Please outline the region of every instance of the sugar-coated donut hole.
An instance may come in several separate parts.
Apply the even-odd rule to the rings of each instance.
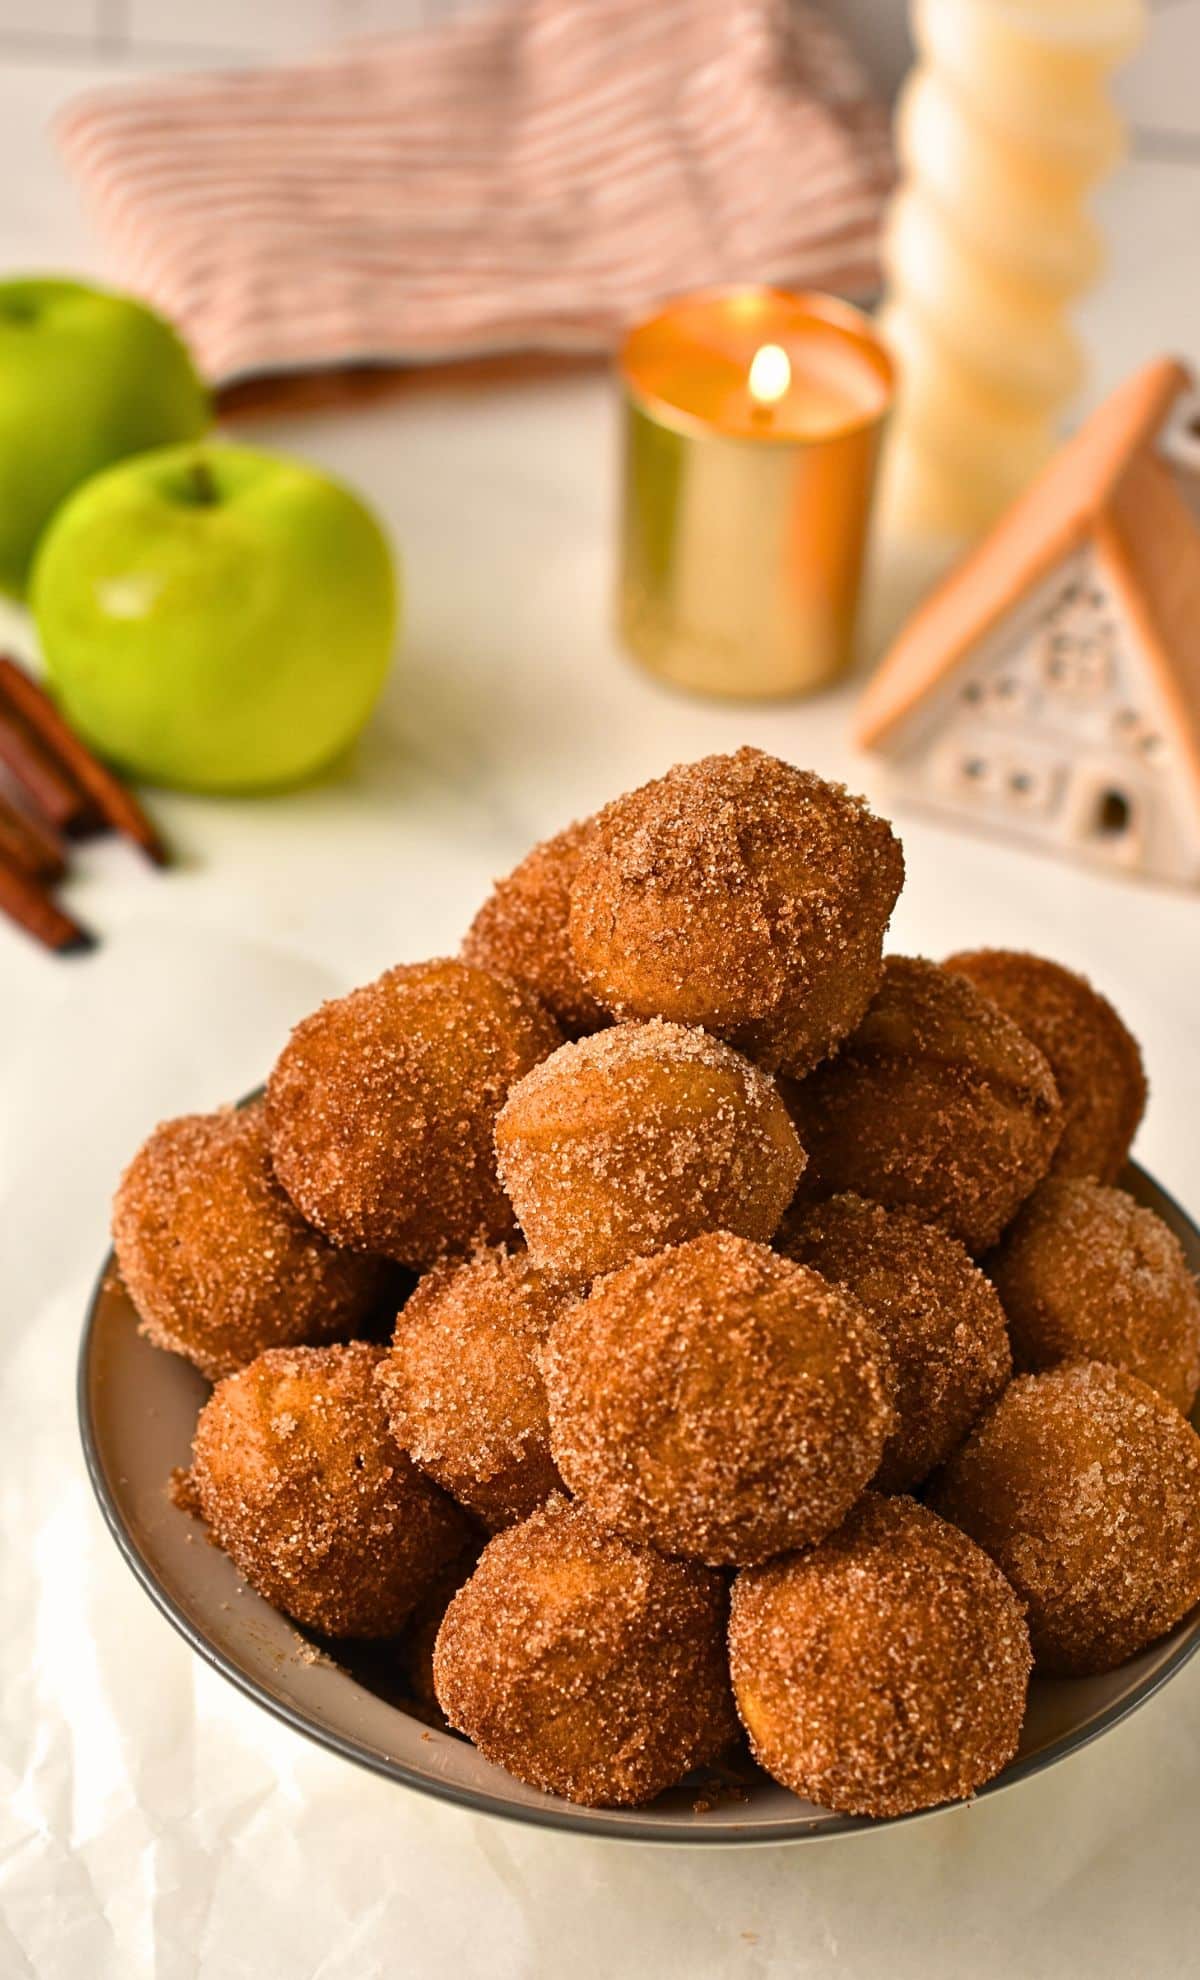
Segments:
[[[472,1739],[485,1755],[528,1784],[587,1805],[637,1805],[652,1799],[697,1766],[717,1759],[737,1735],[725,1655],[726,1591],[723,1577],[695,1564],[672,1560],[606,1532],[586,1509],[559,1498],[489,1542],[475,1571],[449,1605],[434,1647],[436,1696],[449,1723]]]
[[[122,1279],[138,1311],[141,1331],[155,1344],[186,1356],[211,1380],[221,1379],[271,1346],[316,1343],[362,1331],[391,1276],[385,1261],[334,1246],[306,1222],[279,1184],[270,1161],[264,1106],[257,1100],[244,1108],[176,1118],[155,1128],[123,1175],[113,1203],[113,1242]]]
[[[1087,1180],[1051,1176],[1034,1192],[986,1265],[1005,1309],[1017,1367],[1028,1372],[1079,1359],[1103,1360],[1137,1375],[1187,1414],[1200,1388],[1200,1291],[1176,1236],[1156,1213],[1120,1190]]]
[[[943,966],[966,976],[1016,1023],[1048,1060],[1064,1107],[1063,1129],[1050,1166],[1051,1175],[1115,1181],[1122,1169],[1145,1107],[1147,1091],[1140,1049],[1113,1007],[1085,978],[1048,959],[1021,952],[986,950],[957,952]]]
[[[796,1205],[776,1243],[785,1256],[809,1266],[853,1295],[881,1333],[891,1367],[896,1421],[874,1480],[877,1489],[892,1492],[913,1490],[960,1443],[984,1408],[1001,1393],[1013,1370],[1003,1308],[992,1284],[958,1241],[905,1208],[887,1209],[850,1194]]]
[[[743,1571],[733,1586],[730,1631],[731,1671],[737,1705],[757,1759],[780,1783],[826,1807],[858,1815],[895,1816],[971,1795],[1012,1758],[1020,1735],[1031,1659],[1021,1603],[981,1548],[914,1500],[868,1494],[840,1528],[816,1548]]]
[[[560,1483],[551,1457],[545,1392],[537,1361],[537,1348],[570,1298],[569,1290],[533,1264],[526,1252],[493,1247],[435,1268],[423,1278],[398,1317],[392,1349],[376,1375],[394,1435],[422,1469],[493,1531],[527,1517]]]
[[[762,1240],[771,1238],[793,1193],[805,1160],[788,1113],[770,1078],[738,1052],[700,1030],[658,1021],[622,1024],[561,1048],[513,1088],[496,1124],[499,1167],[534,1259],[552,1269],[584,1281],[637,1257],[719,1227]]]
[[[666,1552],[720,1566],[752,1562],[818,1540],[841,1520],[875,1474],[892,1424],[891,1371],[880,1335],[855,1300],[816,1274],[749,1240],[719,1231],[643,1259],[603,1278],[550,1330],[540,1356],[549,1394],[552,1450],[567,1485],[607,1527]]]
[[[1040,1670],[1062,1675],[1087,1675],[1114,1669],[1164,1634],[1200,1599],[1200,1437],[1172,1405],[1132,1375],[1093,1360],[1016,1378],[947,1465],[937,1484],[933,1503],[989,1552],[1026,1604],[1034,1652]]]
[[[306,1217],[338,1244],[375,1251],[421,1268],[450,1251],[514,1234],[513,1212],[496,1176],[492,1130],[509,1087],[560,1043],[561,1032],[526,987],[471,964],[447,960],[395,967],[373,983],[326,1004],[296,1027],[268,1080],[267,1104],[272,1160],[281,1182]]]
[[[570,891],[592,822],[583,820],[535,846],[508,875],[497,881],[473,920],[462,945],[463,959],[525,982],[555,1018],[565,1035],[573,1038],[602,1028],[610,1019],[589,988],[571,949],[569,935]]]
[[[788,1090],[788,1105],[810,1159],[809,1181],[833,1192],[851,1191],[890,1207],[906,1206],[946,1229],[977,1256],[992,1245],[1049,1168],[1062,1126],[1062,1106],[1048,1063],[1019,1028],[965,978],[920,958],[893,956],[886,961],[882,983],[861,1023],[830,1062]]]
[[[663,1017],[728,1038],[767,1067],[802,1074],[827,1055],[860,1019],[878,983],[883,936],[903,880],[903,853],[890,827],[842,787],[752,748],[683,765],[606,806],[592,823],[571,887],[570,938],[576,962],[601,1003],[622,1018]]]
[[[359,1342],[340,1346],[272,1349],[218,1385],[199,1417],[193,1446],[192,1485],[202,1515],[247,1582],[265,1599],[306,1626],[335,1637],[381,1637],[396,1634],[441,1569],[465,1547],[471,1529],[463,1512],[419,1472],[391,1435],[374,1378],[384,1350]]]

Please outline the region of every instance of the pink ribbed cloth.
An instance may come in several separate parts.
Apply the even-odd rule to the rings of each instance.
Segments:
[[[70,107],[58,126],[65,152],[116,251],[119,273],[178,324],[211,380],[369,360],[419,360],[522,348],[608,349],[623,327],[668,294],[716,283],[761,280],[862,295],[876,287],[878,219],[892,171],[887,122],[844,39],[816,12],[771,0],[512,0],[506,5],[419,35],[360,41],[292,66],[142,81],[86,96]]]

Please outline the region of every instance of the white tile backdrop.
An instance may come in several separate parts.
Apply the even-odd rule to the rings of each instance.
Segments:
[[[0,0],[0,55],[8,44],[18,50],[22,44],[43,55],[58,41],[71,57],[90,44],[106,60],[119,48],[136,55],[178,49],[186,61],[203,54],[295,52],[348,33],[409,29],[454,16],[488,0]],[[848,21],[882,82],[890,86],[903,71],[906,53],[905,0],[819,0]]]
[[[415,28],[452,17],[489,0],[0,0],[0,60],[128,61],[177,61],[181,66],[302,51],[347,34]],[[1134,149],[1147,155],[1200,162],[1200,0],[1149,0],[1154,22],[1145,45],[1121,79],[1120,96],[1135,126]],[[908,63],[907,0],[816,0],[846,24],[881,89],[894,90]]]
[[[292,54],[351,33],[389,29],[408,30],[453,14],[472,0],[0,0],[0,56],[25,49],[43,59],[58,44],[71,60],[90,47],[103,62],[124,51],[134,58],[177,50],[183,63],[243,54]]]

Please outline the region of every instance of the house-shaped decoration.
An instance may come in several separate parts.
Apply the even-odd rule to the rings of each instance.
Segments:
[[[995,528],[926,600],[887,654],[859,706],[857,740],[889,758],[902,793],[958,821],[1003,831],[1040,847],[1179,882],[1200,884],[1200,397],[1184,365],[1164,358],[1131,376],[1074,436]]]

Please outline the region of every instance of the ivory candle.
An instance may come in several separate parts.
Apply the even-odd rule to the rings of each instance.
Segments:
[[[803,693],[833,676],[849,659],[879,430],[891,396],[891,363],[861,313],[830,298],[749,287],[682,298],[631,332],[622,350],[625,450],[618,603],[619,632],[638,660],[675,684],[714,694],[757,697]]]
[[[892,205],[883,248],[889,295],[880,326],[897,356],[901,384],[883,483],[888,528],[965,538],[988,526],[1040,467],[1054,445],[1059,415],[1082,379],[1084,354],[1068,322],[1069,304],[1094,279],[1103,261],[1103,243],[1085,208],[1090,189],[1121,154],[1121,125],[1107,94],[1108,77],[1142,31],[1145,0],[912,0],[912,24],[919,60],[897,107],[897,141],[903,180]]]

